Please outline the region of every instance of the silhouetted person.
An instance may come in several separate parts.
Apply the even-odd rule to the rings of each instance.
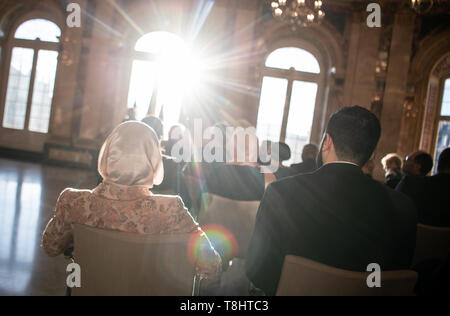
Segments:
[[[177,124],[177,125],[172,126],[169,132],[169,139],[163,143],[166,153],[166,155],[171,156],[175,156],[171,153],[173,148],[178,142],[182,141],[186,130],[185,126],[181,124]],[[181,149],[179,153],[175,153],[176,155],[178,154],[183,155],[183,149]]]
[[[432,177],[422,177],[406,176],[398,186],[397,190],[409,196],[415,203],[419,213],[419,222],[426,225],[442,227],[450,227],[450,147],[442,152],[439,158],[438,167],[438,174]]]
[[[136,105],[132,108],[128,108],[127,110],[127,114],[123,121],[123,122],[134,121],[136,120]]]
[[[291,151],[290,146],[283,142],[278,142],[277,144],[279,149],[279,153],[278,157],[271,156],[272,160],[271,164],[277,166],[278,170],[274,173],[277,180],[294,175],[291,168],[285,166],[283,163],[291,159]],[[267,151],[270,156],[271,154],[271,148],[272,142],[268,141],[263,142],[262,146],[267,146]]]
[[[392,153],[385,156],[382,160],[383,169],[385,170],[385,177],[386,179],[385,184],[394,190],[403,178],[402,167],[402,160],[400,156],[394,153]]]
[[[430,173],[433,168],[433,158],[428,153],[421,151],[416,151],[418,152],[411,153],[406,159],[403,166],[403,172],[405,175],[416,176],[420,176],[425,177]]]
[[[317,166],[316,161],[319,150],[317,146],[313,144],[308,144],[303,148],[302,157],[302,163],[296,164],[291,165],[292,170],[297,174],[301,174],[313,172],[317,169]]]
[[[261,289],[268,295],[275,295],[286,255],[293,255],[302,257],[342,269],[361,272],[366,271],[369,264],[377,263],[385,270],[398,270],[410,268],[415,248],[417,224],[417,217],[413,203],[409,198],[365,176],[360,169],[371,157],[381,135],[380,122],[374,114],[361,107],[346,107],[335,113],[329,121],[318,159],[320,169],[313,173],[290,177],[271,184],[266,191],[259,209],[254,230],[248,252],[246,266],[247,275],[257,288]]]
[[[163,182],[159,185],[154,187],[153,191],[160,192],[179,193],[180,180],[179,178],[182,168],[182,166],[176,162],[174,158],[167,155],[163,155],[163,164],[165,172],[165,176]],[[153,116],[147,116],[141,121],[149,126],[155,131],[161,144],[163,137],[164,129],[164,125],[162,121],[158,118]]]

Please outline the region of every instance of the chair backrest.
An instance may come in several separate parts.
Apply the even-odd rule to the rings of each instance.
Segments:
[[[207,193],[202,196],[202,203],[199,216],[199,223],[209,237],[213,246],[224,259],[231,260],[236,257],[245,258],[253,231],[260,202],[256,201],[246,202],[248,201],[235,201],[212,194]],[[234,239],[236,245],[231,254],[226,253],[225,245],[218,239],[213,236],[208,235],[208,225],[219,226],[219,230],[224,227],[226,237]],[[230,240],[224,242],[230,244]]]
[[[428,226],[420,224],[418,225],[416,249],[414,261],[413,265],[416,265],[428,260],[438,259],[442,259],[446,257],[450,252],[450,228],[445,228]]]
[[[367,279],[370,273],[352,272],[331,267],[303,258],[292,256],[287,256],[285,261],[277,294],[279,296],[412,296],[414,291],[418,276],[416,272],[412,271],[399,271],[381,272],[381,288],[369,288],[367,284]]]
[[[143,235],[98,229],[76,224],[74,230],[74,254],[75,262],[81,266],[81,288],[72,290],[72,295],[77,296],[192,296],[195,274],[195,267],[188,259],[188,246],[190,235]]]

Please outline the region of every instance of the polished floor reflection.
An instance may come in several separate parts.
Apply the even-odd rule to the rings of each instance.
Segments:
[[[65,295],[65,269],[67,262],[63,257],[49,258],[40,247],[41,234],[52,214],[59,193],[66,187],[79,188],[93,188],[96,183],[96,177],[94,173],[85,171],[52,167],[0,159],[0,295]]]

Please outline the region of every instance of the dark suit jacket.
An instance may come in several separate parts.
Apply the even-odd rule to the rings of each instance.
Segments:
[[[406,176],[398,186],[397,190],[409,196],[415,203],[419,213],[419,222],[426,225],[442,227],[450,227],[450,174],[440,174],[432,177],[422,177]]]
[[[290,168],[297,174],[302,174],[309,173],[313,172],[317,170],[317,165],[315,160],[307,160],[303,162],[298,164],[292,164]]]
[[[181,172],[183,166],[175,161],[175,158],[163,155],[164,177],[163,182],[158,186],[154,186],[153,191],[172,191],[175,193],[179,193],[179,180],[180,182],[179,176]]]
[[[385,184],[391,188],[395,190],[398,185],[401,181],[403,177],[402,171],[398,170],[386,176],[386,180]]]
[[[190,163],[185,166],[183,170],[183,174],[197,178],[202,187],[202,191],[221,196],[232,200],[243,201],[261,201],[265,190],[265,180],[264,175],[258,167],[235,165],[213,162],[215,163]],[[190,207],[192,203],[185,187],[180,193],[186,205]],[[197,199],[201,199],[200,195]]]
[[[256,223],[248,253],[246,265],[247,275],[257,288],[264,290],[267,295],[275,295],[286,255],[294,255],[339,268],[354,271],[366,271],[368,264],[377,263],[384,270],[408,269],[411,265],[415,247],[417,227],[417,214],[411,199],[365,176],[359,167],[349,164],[328,164],[314,173],[291,177],[271,184],[266,191],[257,215]]]
[[[317,168],[316,166],[316,162],[313,160],[308,160],[306,161],[298,164],[294,164],[287,168],[280,168],[275,174],[277,180],[281,180],[281,179],[302,174],[314,172]]]

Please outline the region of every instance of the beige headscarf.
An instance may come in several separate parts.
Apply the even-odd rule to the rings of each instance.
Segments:
[[[98,162],[98,170],[105,182],[126,186],[142,186],[151,188],[155,185],[160,185],[164,177],[164,171],[160,146],[155,132],[148,126],[142,123],[135,121],[123,123],[116,128],[107,139],[101,149]]]

